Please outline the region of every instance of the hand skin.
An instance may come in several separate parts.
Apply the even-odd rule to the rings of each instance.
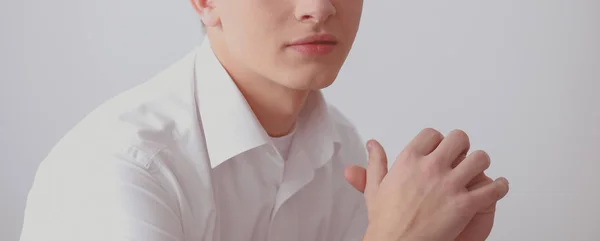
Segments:
[[[421,131],[405,148],[397,157],[392,167],[388,170],[386,154],[382,146],[376,141],[372,140],[367,143],[369,154],[367,169],[357,166],[349,166],[345,171],[345,176],[349,183],[364,194],[368,210],[369,225],[363,241],[484,241],[489,235],[493,225],[496,205],[509,191],[508,181],[504,177],[493,180],[483,173],[490,165],[490,157],[483,151],[475,151],[466,156],[471,146],[467,134],[459,130],[454,130],[446,137],[434,129],[428,128]]]

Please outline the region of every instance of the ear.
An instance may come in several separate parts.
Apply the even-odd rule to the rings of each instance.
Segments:
[[[195,10],[201,18],[202,21],[205,26],[210,27],[218,25],[220,23],[220,19],[215,8],[214,0],[190,0]]]

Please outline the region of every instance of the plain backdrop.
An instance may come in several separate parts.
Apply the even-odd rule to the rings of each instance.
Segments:
[[[457,127],[470,133],[473,149],[488,150],[493,162],[489,175],[509,177],[512,189],[507,198],[499,204],[496,224],[489,241],[596,241],[600,240],[600,87],[600,0],[401,1],[385,0],[365,0],[363,20],[355,46],[336,83],[324,91],[327,97],[353,121],[365,139],[376,138],[385,146],[391,159],[423,128],[432,127],[446,133]],[[38,164],[61,137],[86,114],[109,97],[144,81],[190,51],[202,38],[200,24],[188,1],[155,1],[127,0],[79,1],[69,0],[34,1],[1,0],[0,8],[0,240],[18,240],[26,197]]]

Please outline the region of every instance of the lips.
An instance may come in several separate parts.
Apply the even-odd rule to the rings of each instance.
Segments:
[[[289,44],[288,47],[300,53],[307,55],[324,55],[332,52],[335,48],[338,43],[337,39],[334,35],[328,34],[319,34],[310,36],[300,39],[294,41]]]
[[[337,44],[337,39],[334,35],[328,34],[321,34],[317,35],[314,35],[310,36],[294,41],[290,43],[290,46],[296,45],[313,44]]]

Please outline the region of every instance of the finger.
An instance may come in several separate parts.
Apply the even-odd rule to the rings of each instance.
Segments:
[[[482,173],[478,175],[467,185],[467,189],[470,191],[480,188],[493,182],[495,181],[483,173]],[[496,206],[497,201],[492,203],[492,204],[482,209],[476,211],[481,214],[494,213]]]
[[[376,192],[381,182],[387,173],[388,168],[387,167],[388,164],[386,154],[382,146],[378,142],[374,140],[370,140],[367,144],[367,148],[369,153],[369,158],[366,170],[366,183],[365,192]]]
[[[486,152],[482,151],[475,151],[468,156],[455,168],[450,172],[450,178],[457,184],[462,187],[466,187],[475,177],[482,173],[489,168],[491,162],[489,156]]]
[[[509,181],[505,178],[499,178],[494,181],[471,191],[467,194],[472,201],[473,204],[476,211],[485,210],[493,206],[496,202],[500,200],[506,196],[509,190]]]
[[[493,180],[485,174],[485,172],[482,172],[472,179],[466,186],[467,190],[471,191],[494,181]]]
[[[477,211],[477,213],[482,214],[494,214],[496,210],[497,202],[498,201],[494,202],[490,205]]]
[[[436,161],[444,161],[446,166],[451,166],[455,160],[461,156],[469,151],[470,145],[470,141],[468,135],[464,131],[460,130],[453,130],[443,139],[439,145],[430,155],[437,156]]]
[[[360,192],[364,193],[364,191],[366,184],[366,169],[362,167],[356,165],[352,165],[345,168],[345,170],[344,174],[345,178],[348,182],[350,184],[357,190]]]
[[[435,150],[443,139],[443,135],[438,131],[434,129],[430,128],[426,128],[421,131],[406,147],[406,149],[415,153],[421,156],[425,156],[428,155]]]
[[[453,169],[457,167],[466,157],[467,156],[467,152],[463,153],[457,158],[456,159],[452,164],[452,166],[451,166]]]

